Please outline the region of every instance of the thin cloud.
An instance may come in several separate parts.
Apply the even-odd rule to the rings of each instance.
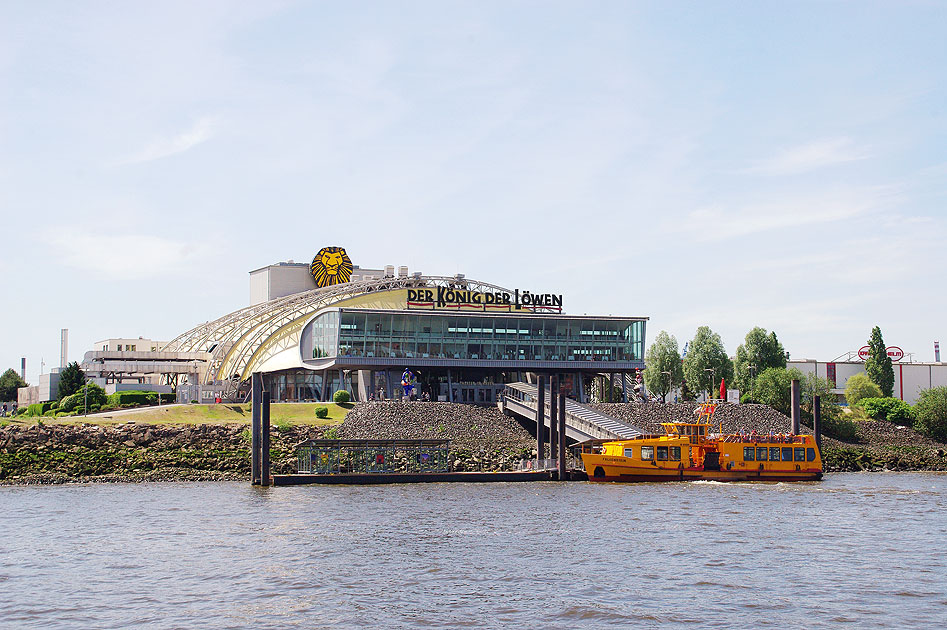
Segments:
[[[213,137],[215,128],[215,120],[208,118],[201,118],[189,130],[169,138],[159,138],[137,153],[118,161],[121,164],[136,164],[160,159],[185,152],[205,142]]]
[[[748,207],[726,208],[718,205],[701,208],[689,213],[684,221],[666,225],[666,230],[676,232],[685,231],[690,233],[694,239],[701,241],[713,241],[739,237],[773,230],[795,228],[808,225],[828,223],[852,218],[870,211],[878,204],[869,198],[850,197],[757,204]]]
[[[154,235],[130,233],[118,234],[91,233],[86,231],[67,230],[47,233],[40,238],[56,254],[52,255],[64,266],[91,273],[112,280],[129,280],[170,276],[197,267],[210,254],[203,245],[173,240]]]
[[[777,155],[761,161],[742,172],[776,176],[797,174],[839,164],[866,159],[870,157],[870,153],[865,150],[854,145],[851,139],[846,137],[821,140],[798,146],[785,150]]]

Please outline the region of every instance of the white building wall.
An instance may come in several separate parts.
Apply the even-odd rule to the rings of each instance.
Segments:
[[[903,363],[893,362],[895,378],[893,396],[913,405],[917,402],[921,391],[934,387],[947,386],[947,363]],[[836,373],[836,394],[843,394],[848,380],[852,375],[865,373],[864,362],[834,362]],[[822,378],[827,378],[829,363],[809,359],[789,361],[786,367],[796,367],[804,375],[813,373]]]

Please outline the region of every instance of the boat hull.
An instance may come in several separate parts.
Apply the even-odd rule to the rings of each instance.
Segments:
[[[699,467],[689,468],[663,468],[656,466],[640,466],[617,464],[614,458],[591,454],[583,454],[583,459],[589,482],[661,482],[684,481],[717,481],[721,482],[744,481],[786,482],[793,481],[819,481],[823,476],[822,471],[809,469],[769,470],[752,469],[748,470],[733,469],[729,470],[705,470]]]

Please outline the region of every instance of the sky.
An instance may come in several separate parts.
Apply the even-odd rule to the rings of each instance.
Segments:
[[[647,340],[666,329],[683,345],[702,324],[719,333],[731,354],[754,325],[775,331],[792,358],[832,359],[865,345],[873,326],[917,361],[933,361],[933,341],[947,341],[945,266],[947,179],[947,2],[733,2],[489,2],[0,2],[0,278],[0,371],[27,359],[27,381],[58,364],[60,328],[70,329],[69,360],[77,360],[100,339],[139,336],[165,340],[249,304],[249,271],[281,260],[309,261],[322,246],[345,246],[354,264],[373,269],[391,263],[433,275],[459,274],[509,288],[563,294],[566,313],[648,316]]]

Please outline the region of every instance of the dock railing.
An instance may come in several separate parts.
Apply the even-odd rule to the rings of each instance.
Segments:
[[[312,440],[297,446],[297,468],[299,473],[306,474],[406,473],[449,472],[449,440]]]

